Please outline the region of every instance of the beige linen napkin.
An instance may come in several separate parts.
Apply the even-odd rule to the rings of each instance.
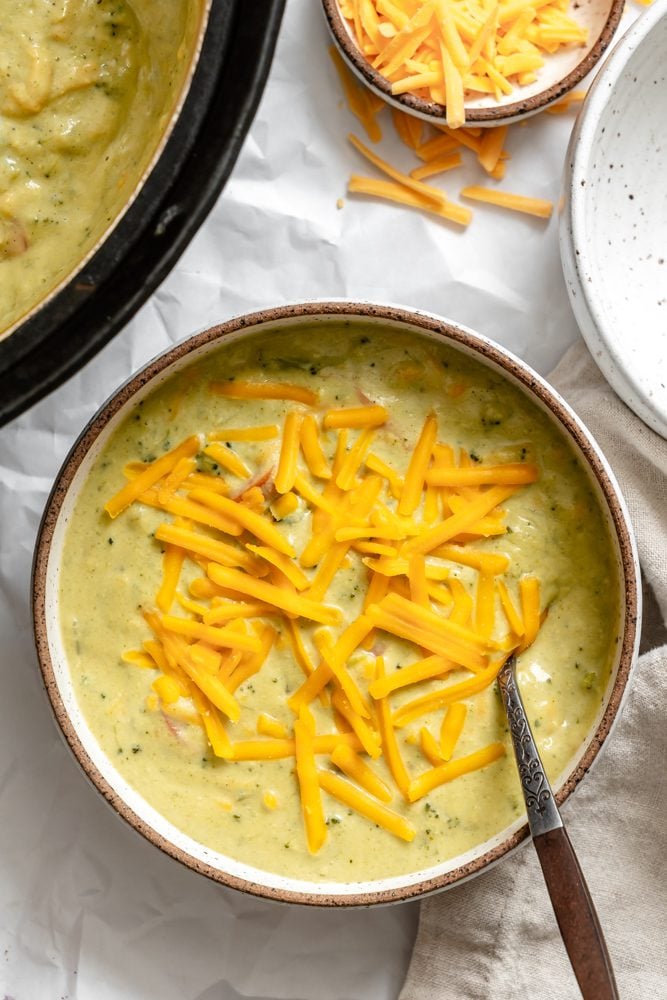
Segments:
[[[667,632],[667,443],[648,428],[612,393],[582,342],[571,348],[549,379],[591,430],[612,465],[627,501],[637,537],[646,590],[641,654],[623,711],[607,747],[574,796],[563,808],[563,815],[601,919],[623,1000],[656,1000],[667,996],[667,753]],[[400,1000],[572,1000],[581,996],[564,951],[533,847],[528,842],[512,857],[473,881],[423,901],[413,955]]]

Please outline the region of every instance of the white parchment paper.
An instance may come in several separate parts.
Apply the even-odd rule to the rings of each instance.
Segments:
[[[441,313],[496,339],[546,374],[577,335],[560,268],[556,216],[547,223],[479,205],[467,233],[398,206],[344,197],[349,173],[372,173],[344,139],[349,129],[362,134],[343,103],[327,50],[329,42],[317,0],[288,0],[279,46],[265,96],[230,183],[214,211],[170,277],[126,329],[76,377],[0,432],[0,995],[5,1000],[269,1000],[394,1000],[402,984],[416,927],[416,905],[352,912],[309,911],[249,899],[209,883],[160,853],[119,821],[87,782],[58,735],[40,679],[31,637],[29,580],[32,550],[41,512],[55,474],[83,424],[116,386],[149,358],[195,330],[254,308],[310,298],[340,296],[406,304]],[[509,146],[512,157],[503,188],[557,200],[572,117],[543,115],[512,131]],[[414,166],[386,120],[382,149],[397,165]],[[446,180],[452,196],[466,183],[484,183],[480,169],[473,167]]]

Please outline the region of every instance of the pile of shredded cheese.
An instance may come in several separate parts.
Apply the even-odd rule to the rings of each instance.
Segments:
[[[190,437],[152,463],[132,462],[125,467],[126,483],[104,508],[112,519],[135,503],[149,505],[166,513],[154,536],[164,548],[162,582],[152,605],[142,611],[151,633],[141,648],[123,653],[123,661],[157,671],[147,706],[203,728],[213,753],[226,763],[294,758],[308,848],[315,854],[327,839],[326,796],[330,796],[407,842],[416,832],[406,816],[390,806],[397,796],[412,804],[438,786],[492,763],[506,752],[499,741],[457,758],[455,749],[466,722],[467,701],[492,685],[509,652],[528,648],[542,624],[539,580],[522,576],[514,595],[504,578],[511,560],[476,543],[506,533],[502,503],[538,478],[538,466],[529,462],[484,465],[439,440],[436,414],[430,412],[413,447],[404,477],[372,451],[374,440],[391,416],[384,406],[372,403],[352,408],[324,409],[311,389],[272,381],[211,383],[211,392],[248,402],[248,427],[222,428]],[[287,699],[293,721],[291,728],[271,715],[272,705],[261,706],[256,718],[256,739],[238,738],[237,727],[244,702],[241,686],[263,668],[272,649],[285,635],[304,681]],[[350,621],[326,598],[337,573],[353,565],[366,586],[362,614]],[[275,465],[269,474],[248,467],[236,442],[272,442]],[[283,425],[251,426],[254,399],[289,400]],[[384,670],[382,633],[409,643],[415,658],[400,669]],[[297,512],[308,518],[308,538],[298,552],[289,540],[289,518]],[[405,740],[419,742],[425,769],[410,774],[404,761]],[[478,578],[472,595],[456,575],[456,567],[472,567]],[[497,606],[501,610],[507,629],[501,639],[493,637]],[[391,786],[377,773],[373,763],[383,756],[393,781]],[[266,809],[280,806],[269,787],[263,792]],[[395,693],[413,696],[394,705]],[[417,719],[421,723],[418,735],[409,727]],[[196,573],[183,574],[186,559]]]
[[[487,178],[498,182],[504,178],[510,155],[505,147],[512,126],[497,126],[492,128],[435,126],[396,109],[391,109],[392,123],[399,138],[415,155],[417,165],[408,174],[397,169],[352,134],[347,137],[357,151],[387,179],[352,174],[348,183],[348,192],[388,200],[432,214],[465,228],[472,219],[472,210],[449,198],[442,189],[426,182],[431,178],[464,166],[464,157],[473,157]],[[330,53],[340,79],[349,109],[361,123],[369,139],[376,145],[383,139],[378,117],[388,106],[368,89],[357,82],[333,46]],[[553,211],[552,201],[480,185],[468,185],[458,193],[465,198],[545,219],[549,219]],[[585,96],[585,91],[572,91],[562,101],[545,111],[551,114],[562,114],[578,106]]]
[[[512,93],[514,87],[534,83],[546,56],[566,46],[584,46],[589,32],[566,14],[570,0],[513,0],[482,2],[472,0],[340,0],[341,13],[349,23],[360,50],[374,68],[391,82],[391,93],[396,96],[408,93],[446,107],[448,126],[457,128],[465,124],[465,96],[494,95],[496,100]]]

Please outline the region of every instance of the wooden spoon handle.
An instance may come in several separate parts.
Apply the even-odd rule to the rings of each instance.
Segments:
[[[533,840],[543,872],[557,921],[567,952],[584,1000],[618,1000],[618,993],[611,963],[604,938],[589,891],[575,853],[565,829],[561,827],[536,836]]]

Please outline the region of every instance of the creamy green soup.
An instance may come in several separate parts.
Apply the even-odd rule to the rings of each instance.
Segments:
[[[188,71],[201,17],[201,4],[180,0],[163,0],[157,18],[152,0],[0,0],[0,291],[0,336],[68,276],[96,244],[128,201],[164,133]]]
[[[328,837],[321,851],[311,856],[306,845],[293,757],[271,761],[229,762],[215,758],[200,727],[168,719],[150,702],[151,685],[158,672],[121,662],[121,653],[150,637],[140,608],[152,605],[162,577],[161,547],[152,536],[166,514],[136,502],[112,522],[102,507],[124,482],[123,469],[127,462],[154,460],[189,435],[227,427],[280,424],[292,402],[226,399],[212,393],[209,383],[230,378],[289,382],[318,390],[318,410],[359,405],[365,398],[388,408],[390,419],[373,441],[373,452],[403,475],[426,415],[433,409],[438,419],[438,440],[466,452],[473,463],[535,462],[541,477],[503,503],[508,533],[474,542],[474,548],[511,557],[505,581],[513,592],[524,573],[540,577],[542,604],[549,611],[535,642],[519,659],[519,683],[548,774],[554,780],[572,760],[598,714],[616,650],[619,610],[618,572],[603,512],[580,461],[546,415],[507,381],[467,356],[437,341],[375,326],[333,324],[280,331],[227,344],[166,382],[134,408],[97,458],[82,490],[67,533],[62,561],[60,601],[62,629],[76,694],[89,725],[121,774],[168,820],[204,845],[265,870],[311,880],[359,881],[417,871],[465,852],[503,830],[524,812],[502,701],[495,685],[469,700],[467,720],[454,755],[459,758],[497,740],[506,744],[507,755],[487,767],[446,784],[410,805],[396,792],[390,808],[409,819],[418,833],[408,844],[324,795]],[[232,739],[257,738],[257,713],[267,712],[291,730],[295,718],[285,701],[305,679],[288,642],[284,620],[272,619],[279,636],[261,671],[240,687],[241,720],[229,728]],[[340,608],[347,622],[361,613],[365,575],[359,554],[351,552],[349,565],[337,575],[325,601]],[[410,774],[416,776],[429,767],[418,745],[419,729],[426,724],[437,740],[442,712],[418,720],[400,730],[400,747]],[[387,674],[401,669],[424,655],[414,645],[380,633]],[[234,449],[251,469],[276,468],[276,441],[234,442]],[[302,506],[277,524],[299,553],[310,536],[310,513]],[[358,650],[347,665],[363,686],[370,652]],[[477,571],[451,563],[449,570],[474,595]],[[447,679],[425,682],[419,694],[461,679],[459,672]],[[391,696],[393,710],[416,695],[412,688]],[[317,663],[311,625],[303,621],[305,644]],[[494,636],[506,634],[507,626],[497,602]],[[181,589],[202,570],[186,561]],[[315,706],[318,729],[331,724],[330,714]],[[336,434],[324,434],[324,451],[331,460]],[[383,758],[372,766],[395,788]]]

